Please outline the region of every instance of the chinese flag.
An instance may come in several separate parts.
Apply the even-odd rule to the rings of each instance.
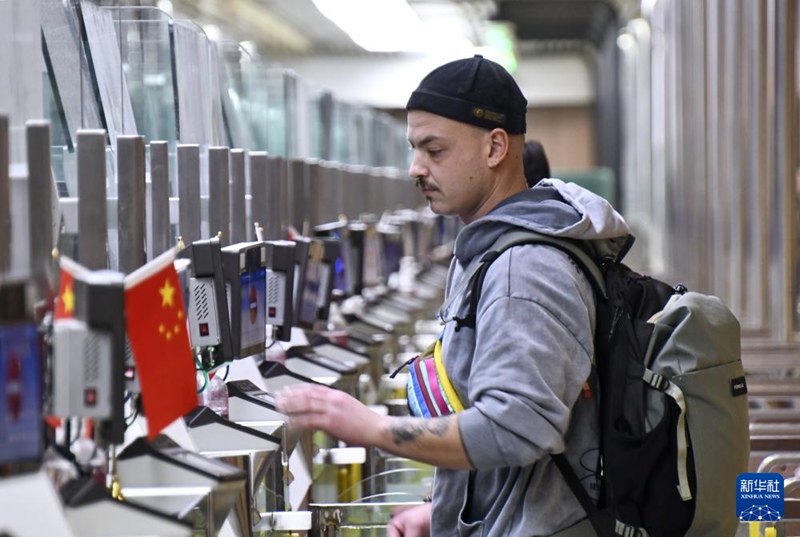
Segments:
[[[186,315],[178,277],[174,267],[174,248],[125,277],[125,307],[127,332],[139,376],[145,413],[148,425],[148,437],[151,441],[162,429],[197,406],[195,367],[187,329]]]
[[[59,259],[59,286],[58,293],[55,299],[55,308],[54,319],[71,318],[75,316],[75,279],[84,279],[84,276],[89,273],[89,270],[71,259],[62,255]]]
[[[90,271],[85,267],[65,256],[59,256],[59,283],[58,292],[54,299],[54,320],[75,317],[75,280],[85,280]],[[61,426],[61,419],[55,416],[47,416],[45,419],[50,426],[55,428]]]

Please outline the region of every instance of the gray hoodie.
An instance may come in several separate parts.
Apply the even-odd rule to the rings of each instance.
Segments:
[[[564,452],[592,497],[598,496],[593,473],[597,463],[598,432],[596,400],[585,386],[592,368],[595,301],[589,281],[565,253],[546,245],[521,245],[508,249],[489,266],[481,292],[475,327],[457,330],[452,317],[465,315],[470,300],[462,282],[465,267],[484,254],[502,233],[518,226],[550,235],[588,240],[597,253],[617,254],[629,230],[622,218],[605,200],[575,185],[549,179],[504,201],[490,213],[464,227],[458,235],[448,278],[448,294],[457,293],[444,317],[443,360],[448,375],[465,408],[458,421],[464,447],[475,471],[437,469],[433,493],[432,536],[548,536],[586,517],[549,455]]]

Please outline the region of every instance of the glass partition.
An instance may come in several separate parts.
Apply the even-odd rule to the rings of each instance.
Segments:
[[[284,93],[283,98],[283,104],[285,121],[284,128],[285,145],[286,155],[291,158],[303,158],[307,156],[307,137],[303,135],[308,133],[307,118],[307,108],[305,87],[302,80],[292,71],[284,69],[283,74]]]
[[[253,57],[238,43],[231,41],[210,41],[200,26],[188,20],[179,20],[154,7],[110,6],[90,0],[42,0],[42,51],[46,68],[45,108],[52,125],[54,164],[59,192],[64,199],[77,197],[76,133],[82,129],[103,129],[107,136],[106,153],[110,267],[116,267],[117,185],[115,141],[119,135],[140,134],[146,142],[167,141],[169,146],[170,196],[177,196],[177,144],[196,144],[200,149],[200,196],[208,196],[208,147],[221,146],[268,152],[272,156],[293,159],[315,159],[362,166],[408,168],[404,123],[371,108],[340,102],[331,92],[307,83],[291,70]],[[75,222],[71,208],[67,210],[68,226]]]
[[[290,96],[294,92],[287,70],[280,68],[269,68],[264,72],[262,93],[266,107],[264,118],[264,148],[274,156],[289,157],[291,142],[289,134],[294,108],[289,109]]]
[[[333,104],[332,109],[331,134],[331,159],[344,164],[350,164],[354,162],[352,147],[355,141],[350,134],[352,132],[351,117],[352,106],[348,103],[336,100]]]
[[[357,106],[353,108],[353,130],[351,134],[355,141],[355,153],[352,157],[354,163],[368,165],[372,164],[372,156],[374,152],[375,139],[373,129],[372,130],[375,112],[371,109],[361,106]]]
[[[30,119],[38,119],[42,117],[43,108],[41,99],[44,73],[40,59],[39,48],[41,41],[39,8],[35,2],[24,2],[2,1],[0,5],[0,74],[0,110],[8,116],[9,124],[10,161],[12,165],[25,161],[25,122]]]
[[[269,96],[272,92],[270,82],[270,73],[268,68],[260,62],[252,62],[243,66],[250,81],[250,90],[246,95],[249,118],[250,130],[252,134],[254,146],[260,150],[265,150],[269,146],[271,118],[271,111],[269,103]],[[271,154],[278,156],[277,152]]]
[[[95,82],[90,73],[90,62],[83,44],[82,19],[79,4],[47,0],[40,4],[42,40],[42,52],[48,78],[44,95],[48,99],[44,107],[52,126],[53,140],[53,168],[59,191],[63,195],[77,196],[76,163],[74,157],[76,132],[80,129],[105,129],[96,97]]]
[[[80,11],[90,74],[96,93],[95,97],[100,113],[101,123],[106,130],[111,148],[116,146],[118,135],[133,135],[138,134],[120,54],[122,42],[117,33],[114,20],[118,14],[100,7],[90,0],[81,0]]]
[[[177,83],[177,99],[179,126],[179,143],[198,144],[202,147],[223,145],[224,141],[218,65],[218,60],[214,46],[200,27],[192,21],[176,20],[173,25],[174,33],[174,66]]]
[[[220,94],[222,109],[225,145],[234,148],[252,150],[257,149],[251,118],[252,99],[250,95],[252,88],[253,59],[243,47],[234,41],[216,41],[215,46],[219,60]]]
[[[332,116],[333,96],[331,92],[319,87],[312,87],[309,91],[310,112],[309,123],[310,145],[309,149],[311,157],[326,160],[330,160],[331,156],[331,126]]]
[[[105,8],[113,13],[112,18],[115,25],[123,70],[138,131],[149,141],[175,141],[179,138],[178,105],[176,98],[177,87],[174,74],[173,33],[173,19],[163,11],[153,8],[118,7],[120,8]]]
[[[333,99],[330,115],[330,158],[338,162],[379,167],[395,167],[404,172],[410,164],[410,154],[406,137],[406,121],[401,121],[384,112]]]
[[[397,119],[385,112],[380,112],[376,114],[373,127],[375,134],[376,143],[373,152],[374,157],[372,162],[373,166],[390,167],[395,167],[405,173],[410,165],[410,157],[409,146],[406,136],[406,123]]]

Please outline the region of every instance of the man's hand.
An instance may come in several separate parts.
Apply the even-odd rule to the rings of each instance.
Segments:
[[[430,537],[431,507],[431,503],[427,503],[396,511],[387,526],[387,537]]]
[[[324,431],[350,445],[358,445],[368,447],[377,445],[379,436],[384,428],[384,417],[371,410],[359,401],[342,391],[315,384],[301,384],[282,389],[276,393],[276,404],[278,411],[288,415],[290,426]]]
[[[351,446],[377,447],[399,456],[450,469],[470,469],[471,465],[464,450],[457,424],[456,415],[434,418],[392,417],[378,414],[345,392],[316,384],[299,384],[282,389],[275,394],[277,410],[289,416],[289,427],[324,431]]]

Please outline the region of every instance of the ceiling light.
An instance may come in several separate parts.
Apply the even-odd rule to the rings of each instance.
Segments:
[[[429,50],[433,47],[448,46],[441,36],[429,30],[416,13],[405,0],[312,0],[320,12],[347,33],[356,44],[371,52],[404,52]],[[456,44],[463,46],[463,41]]]
[[[171,16],[173,13],[173,3],[169,0],[157,0],[156,7]]]

